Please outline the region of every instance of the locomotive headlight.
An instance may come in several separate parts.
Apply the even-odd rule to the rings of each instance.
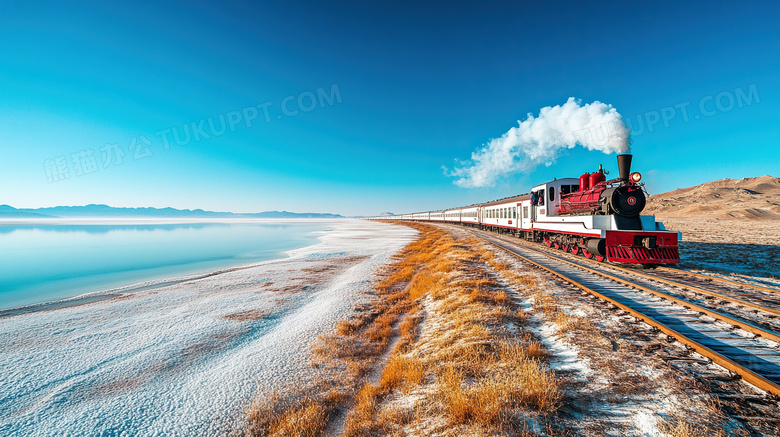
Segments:
[[[630,175],[630,179],[635,183],[640,181],[642,176],[641,175],[639,172],[635,172]]]

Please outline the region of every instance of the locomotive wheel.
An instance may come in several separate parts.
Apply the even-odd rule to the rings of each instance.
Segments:
[[[563,246],[562,244],[562,250],[567,253],[571,252],[570,251],[570,249],[568,245],[564,244]]]
[[[586,258],[591,259],[593,258],[593,254],[592,254],[588,251],[587,250],[583,250],[583,254]]]
[[[575,255],[579,255],[580,253],[580,248],[577,246],[572,246],[571,249],[571,253]]]
[[[595,257],[596,261],[601,262],[603,262],[605,259],[605,257],[597,255]]]
[[[558,249],[558,251],[561,247],[562,246],[558,243],[554,243],[555,249]]]
[[[544,242],[546,246],[551,247],[552,245],[552,241],[546,238],[544,238]]]

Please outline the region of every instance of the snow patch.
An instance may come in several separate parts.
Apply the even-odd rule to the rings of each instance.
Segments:
[[[557,325],[553,323],[544,323],[539,330],[540,336],[543,344],[553,356],[549,360],[550,368],[557,371],[562,371],[576,373],[581,377],[586,377],[592,374],[593,370],[588,366],[589,360],[580,358],[578,347],[567,342],[561,336],[557,334]]]

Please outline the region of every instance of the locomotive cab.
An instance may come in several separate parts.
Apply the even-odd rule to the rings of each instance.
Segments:
[[[547,217],[555,217],[559,215],[559,210],[561,203],[562,196],[578,190],[579,182],[577,178],[562,178],[534,187],[532,191],[532,205],[535,211],[535,216],[539,219]],[[533,203],[536,198],[536,204]]]

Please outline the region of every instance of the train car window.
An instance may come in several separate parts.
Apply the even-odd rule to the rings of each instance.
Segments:
[[[529,207],[523,207],[523,216],[524,218],[528,218],[529,217],[528,208]]]
[[[563,195],[568,194],[571,192],[571,186],[569,185],[563,185],[562,184],[560,193],[563,197]]]
[[[555,199],[555,188],[553,187],[549,187],[549,199],[550,201],[554,201]]]

